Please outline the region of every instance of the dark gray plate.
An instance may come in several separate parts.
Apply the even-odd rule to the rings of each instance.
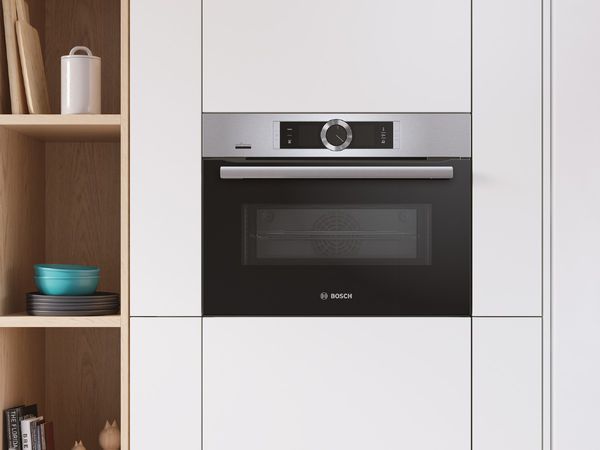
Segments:
[[[107,315],[111,315],[118,314],[119,309],[102,310],[78,311],[59,311],[37,310],[28,310],[28,315],[45,316],[88,316]]]
[[[101,292],[97,292],[94,294],[86,296],[58,296],[46,295],[36,292],[32,293],[28,293],[26,297],[29,299],[52,300],[71,301],[85,301],[89,300],[112,299],[118,299],[120,295],[115,293]]]
[[[103,305],[81,306],[72,306],[58,305],[54,306],[42,305],[27,305],[27,309],[42,309],[50,311],[89,311],[95,309],[119,309],[121,305]]]
[[[29,310],[37,310],[60,311],[85,311],[96,310],[119,309],[119,305],[104,305],[85,307],[60,306],[34,306],[28,305],[27,308]]]
[[[117,300],[109,300],[83,301],[76,301],[72,302],[60,301],[53,301],[31,300],[27,300],[27,305],[46,305],[53,306],[51,305],[72,306],[78,306],[101,305],[118,305],[121,303]]]

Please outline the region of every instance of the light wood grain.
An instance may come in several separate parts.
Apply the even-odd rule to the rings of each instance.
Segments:
[[[88,449],[98,448],[98,434],[102,429],[107,419],[118,419],[120,411],[120,377],[119,330],[115,329],[80,328],[80,329],[57,328],[46,330],[46,416],[55,421],[55,437],[57,449],[70,449],[75,439],[83,439]]]
[[[116,114],[97,116],[0,116],[0,245],[0,314],[9,314],[0,318],[0,403],[5,407],[24,402],[37,402],[45,415],[56,423],[56,448],[69,449],[76,438],[84,439],[90,449],[97,448],[97,436],[107,418],[120,420],[123,450],[129,449],[129,170],[129,99],[128,0],[29,0],[31,24],[38,29],[44,55],[51,108],[57,112],[60,108],[60,57],[77,44],[87,45],[103,59],[103,111]],[[40,260],[51,262],[78,262],[99,264],[102,268],[101,289],[121,292],[122,316],[64,318],[32,317],[19,313],[23,308],[23,293],[32,289],[31,264]],[[27,356],[19,358],[6,349],[17,349]],[[111,143],[74,142],[79,141],[115,141]]]
[[[101,57],[102,61],[102,113],[118,113],[120,109],[120,44],[119,40],[120,24],[120,0],[45,0],[46,22],[45,60],[52,111],[60,111],[60,57],[67,54],[74,45],[82,45],[91,49],[94,55]]]
[[[40,39],[37,30],[32,26],[26,22],[17,19],[16,26],[17,38],[22,71],[29,113],[34,114],[50,114],[50,106]]]
[[[121,319],[120,315],[99,316],[59,317],[30,316],[23,312],[0,317],[0,328],[119,328]]]
[[[100,142],[118,142],[120,137],[121,119],[119,114],[107,115],[0,115],[0,126],[45,141],[61,141],[70,142],[77,141]]]
[[[76,436],[85,441],[90,449],[96,448],[98,434],[107,418],[119,418],[120,395],[119,391],[120,373],[119,330],[106,328],[55,328],[51,329],[35,328],[0,328],[0,407],[4,409],[21,404],[37,403],[41,414],[54,422],[57,448],[69,449]],[[0,423],[0,432],[4,433],[4,419]]]
[[[13,114],[26,114],[28,111],[19,55],[15,25],[17,13],[15,0],[2,0],[5,38],[6,47],[11,104],[11,110]]]
[[[23,310],[25,306],[25,293],[35,290],[32,265],[44,261],[44,231],[45,217],[44,196],[45,174],[44,168],[45,154],[42,143],[14,132],[0,128],[0,315],[8,314]]]
[[[101,278],[98,290],[120,292],[120,165],[119,144],[65,143],[46,143],[46,263],[83,264],[96,265],[101,268]]]
[[[0,406],[2,410],[22,404],[30,404],[37,403],[40,410],[44,411],[45,401],[45,334],[43,329],[0,328]],[[0,433],[4,438],[4,419],[0,425]]]

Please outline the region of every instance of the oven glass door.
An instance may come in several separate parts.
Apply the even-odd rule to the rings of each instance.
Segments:
[[[466,316],[471,315],[471,195],[470,160],[392,162],[326,161],[288,161],[276,163],[204,160],[203,237],[203,313],[216,316],[239,315],[271,316],[276,315],[327,316],[331,315]],[[414,170],[424,170],[438,178],[414,178]],[[364,172],[360,165],[380,170]]]
[[[431,204],[372,204],[364,205],[319,203],[310,205],[247,204],[243,206],[244,223],[243,228],[243,264],[248,265],[361,265],[379,265],[386,264],[409,265],[430,264],[431,222]]]

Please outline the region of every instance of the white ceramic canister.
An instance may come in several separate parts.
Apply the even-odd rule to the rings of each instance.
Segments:
[[[93,55],[89,48],[82,46],[77,46],[72,48],[69,54],[61,57],[61,114],[101,114],[101,58]],[[80,51],[87,53],[85,54],[75,54]]]

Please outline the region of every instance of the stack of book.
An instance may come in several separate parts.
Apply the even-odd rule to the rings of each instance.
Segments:
[[[54,450],[54,436],[53,423],[45,420],[43,416],[38,416],[38,409],[36,404],[26,406],[22,405],[11,408],[4,411],[5,416],[6,446],[7,450]]]

